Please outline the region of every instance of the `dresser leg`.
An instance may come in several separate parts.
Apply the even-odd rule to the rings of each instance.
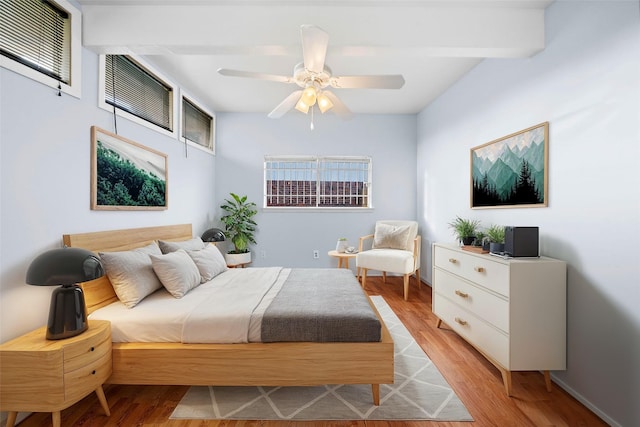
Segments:
[[[61,412],[59,411],[54,411],[56,412],[52,412],[52,421],[53,427],[61,427]]]
[[[436,328],[440,328],[442,324],[442,320],[439,318],[437,319]]]
[[[8,412],[7,421],[6,427],[14,427],[18,412],[13,412]]]
[[[110,416],[110,412],[107,400],[103,390],[103,389],[101,384],[95,391],[99,401],[104,411],[106,416]]]
[[[548,370],[544,370],[546,371],[543,371],[545,382],[546,388],[548,392],[552,392],[552,388],[550,376],[550,371]]]
[[[373,402],[375,406],[379,406],[380,404],[380,385],[378,384],[371,384],[372,388]]]
[[[511,397],[512,383],[512,379],[511,372],[505,369],[500,368],[500,369],[502,376],[504,385],[506,390],[507,396]]]

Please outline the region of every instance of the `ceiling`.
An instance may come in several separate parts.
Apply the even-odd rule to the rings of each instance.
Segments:
[[[544,49],[544,10],[553,0],[508,0],[494,1],[472,0],[327,0],[321,1],[281,0],[79,0],[83,13],[83,46],[99,53],[138,55],[181,86],[191,96],[215,112],[251,112],[267,114],[295,89],[297,85],[218,75],[217,68],[227,68],[290,76],[295,65],[302,61],[300,26],[304,24],[318,25],[329,34],[326,62],[336,76],[390,74],[403,74],[406,83],[400,90],[380,89],[338,89],[332,90],[352,112],[378,114],[412,114],[420,111],[485,58],[528,58]]]

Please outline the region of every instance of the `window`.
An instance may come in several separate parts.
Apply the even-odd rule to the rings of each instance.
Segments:
[[[181,117],[181,135],[182,141],[191,145],[209,152],[214,153],[214,115],[207,112],[193,101],[183,95],[181,99],[182,100]]]
[[[103,97],[104,103],[116,108],[128,118],[134,117],[142,120],[143,124],[152,124],[173,134],[174,125],[173,116],[173,99],[174,89],[172,85],[131,58],[123,55],[105,55],[104,60],[104,83]]]
[[[371,191],[371,159],[367,157],[324,157],[302,156],[266,156],[264,163],[264,174],[265,178],[264,207],[328,208],[372,208]]]
[[[0,9],[0,64],[6,68],[80,98],[81,88],[81,13],[65,0],[54,1],[40,0],[3,0]]]

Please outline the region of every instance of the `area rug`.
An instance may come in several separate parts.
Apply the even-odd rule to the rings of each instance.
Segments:
[[[423,420],[446,421],[473,421],[468,411],[434,365],[381,296],[372,296],[373,300],[393,338],[395,346],[395,384],[380,385],[380,406],[372,405],[371,385],[329,385],[314,387],[244,387],[194,386],[189,389],[171,416],[172,419],[223,419],[246,420]]]

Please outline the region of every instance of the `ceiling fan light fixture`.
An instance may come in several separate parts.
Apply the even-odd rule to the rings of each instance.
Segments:
[[[295,109],[305,114],[307,114],[309,110],[310,106],[304,102],[304,93],[296,104]]]
[[[320,93],[317,97],[318,106],[321,112],[324,113],[333,107],[333,104],[329,98],[322,92],[320,92]]]
[[[304,90],[302,94],[301,99],[307,106],[313,106],[316,102],[317,97],[317,93],[315,87],[313,86],[307,86]]]

